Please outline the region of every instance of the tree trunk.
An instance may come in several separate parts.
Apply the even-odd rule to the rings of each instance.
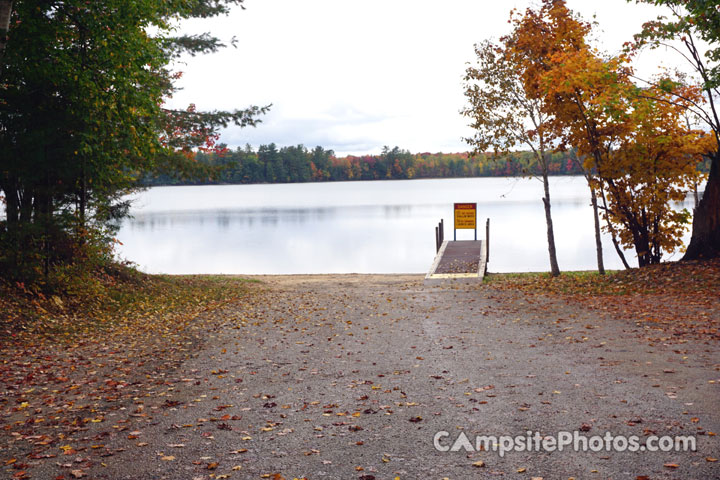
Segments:
[[[12,233],[19,221],[19,201],[16,182],[14,178],[8,176],[1,181],[0,182],[0,190],[4,192],[6,204],[6,220],[8,233]]]
[[[8,266],[11,271],[16,269],[19,263],[19,253],[20,249],[19,232],[19,224],[20,208],[17,187],[17,181],[12,175],[6,175],[0,182],[0,190],[4,193],[6,205],[5,207],[6,221],[6,231],[4,235],[5,239],[0,238],[3,242],[0,244],[0,248],[4,247],[8,248],[7,259]]]
[[[682,260],[692,260],[704,258],[715,258],[720,257],[720,151],[716,151],[713,158],[705,191],[694,213],[692,237]]]
[[[25,186],[19,194],[18,196],[19,200],[19,223],[22,225],[27,225],[32,222],[33,210],[33,205],[35,197],[35,190],[31,187]]]
[[[615,249],[625,268],[629,270],[631,268],[628,263],[625,256],[623,251],[617,239],[617,235],[616,231],[611,222],[608,216],[606,214],[606,224],[611,234],[611,239],[613,243]],[[601,189],[601,198],[603,203],[603,207],[606,213],[608,212],[608,209],[606,197],[604,193],[604,189]]]
[[[8,33],[10,25],[10,17],[11,17],[13,1],[11,0],[0,0],[0,60],[2,59],[7,42],[8,38]]]
[[[558,276],[560,272],[557,260],[553,224],[551,214],[551,207],[549,185],[547,172],[543,172],[543,177],[544,195],[543,201],[546,219],[547,229],[548,249],[552,276]]]
[[[647,236],[642,234],[642,232],[633,232],[635,237],[635,246],[636,252],[638,259],[638,264],[640,268],[644,267],[652,263],[651,258],[651,253],[649,243]]]
[[[82,159],[82,173],[81,175],[78,207],[79,213],[79,219],[77,228],[78,240],[82,246],[85,242],[87,198],[87,187],[86,164],[85,158]]]
[[[595,236],[598,271],[599,274],[604,275],[605,271],[603,259],[601,235],[600,230],[599,216],[597,200],[595,189],[591,186],[590,188],[591,194],[591,202],[593,209]]]

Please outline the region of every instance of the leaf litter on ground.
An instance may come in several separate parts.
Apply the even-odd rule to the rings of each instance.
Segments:
[[[631,319],[648,329],[648,340],[665,342],[680,341],[686,337],[720,339],[720,294],[720,259],[702,261],[670,262],[622,271],[615,271],[602,275],[592,271],[582,272],[566,272],[555,278],[546,273],[488,274],[485,285],[504,291],[517,291],[529,296],[550,297],[580,304],[615,317]]]

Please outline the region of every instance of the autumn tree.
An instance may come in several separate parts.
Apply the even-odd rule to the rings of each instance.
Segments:
[[[518,41],[515,45],[519,52],[529,53],[530,61],[524,73],[524,82],[543,96],[545,108],[552,116],[551,126],[562,144],[575,147],[584,164],[592,192],[598,192],[603,201],[606,228],[612,235],[618,252],[626,263],[615,237],[619,236],[621,244],[635,248],[640,266],[659,262],[663,251],[671,251],[679,246],[682,232],[689,215],[671,209],[671,202],[681,199],[698,177],[697,166],[702,150],[709,144],[702,132],[690,130],[683,125],[683,107],[702,101],[695,88],[681,90],[687,103],[671,106],[662,88],[640,89],[631,82],[631,70],[624,55],[605,59],[584,41],[590,30],[590,25],[574,17],[562,0],[545,0],[539,12],[530,11],[518,23]]]
[[[715,140],[703,130],[690,130],[683,121],[683,114],[687,105],[669,101],[670,94],[656,87],[651,87],[637,92],[631,99],[630,111],[625,121],[629,126],[631,133],[620,138],[615,147],[597,168],[597,176],[600,181],[603,192],[607,192],[608,202],[605,214],[611,224],[616,225],[623,247],[636,249],[639,266],[660,263],[664,253],[671,253],[683,246],[682,238],[691,215],[686,209],[674,209],[673,203],[683,201],[691,188],[700,181],[703,176],[696,166]],[[688,102],[698,102],[702,99],[698,89],[690,87],[678,88],[674,92],[681,93]]]
[[[659,18],[644,25],[642,32],[635,36],[634,50],[646,47],[655,48],[663,46],[675,51],[691,68],[695,77],[695,84],[703,91],[706,102],[688,103],[681,90],[671,91],[672,97],[663,99],[678,105],[683,105],[699,119],[715,138],[713,146],[707,153],[711,159],[711,167],[704,194],[694,213],[692,236],[683,259],[712,258],[720,255],[720,146],[720,80],[720,11],[716,2],[704,0],[636,0],[646,3],[668,7],[668,16]],[[703,42],[709,47],[703,52]]]
[[[242,0],[107,0],[88,2],[81,0],[53,0],[38,2],[20,0],[13,2],[8,39],[1,65],[0,100],[0,189],[4,197],[6,218],[0,225],[0,266],[6,277],[28,279],[47,276],[53,266],[71,264],[86,256],[90,248],[109,259],[107,247],[118,218],[128,213],[122,196],[138,186],[138,180],[149,172],[163,170],[184,175],[192,175],[195,163],[191,154],[199,148],[213,150],[218,128],[232,123],[242,126],[254,125],[265,108],[254,107],[228,112],[201,112],[192,107],[177,111],[164,108],[164,100],[173,94],[178,73],[172,71],[172,60],[182,53],[212,52],[223,45],[211,36],[175,36],[172,23],[185,18],[206,17],[226,13],[232,4],[241,4]]]
[[[569,75],[582,75],[586,72],[577,68],[587,68],[594,58],[586,39],[591,30],[591,25],[575,17],[562,0],[545,0],[539,10],[527,9],[522,16],[513,16],[514,34],[510,46],[515,56],[521,60],[520,71],[524,89],[531,98],[541,99],[543,111],[549,118],[548,129],[559,142],[556,147],[563,150],[569,146],[578,149],[581,157],[591,152],[583,151],[574,135],[580,130],[570,127],[570,122],[583,127],[582,95],[593,94],[589,91],[578,88],[570,82],[560,78],[561,83],[557,85],[559,70]],[[602,249],[596,183],[592,181],[592,167],[583,162],[590,191],[590,197],[593,210],[597,264],[600,274],[605,273]],[[588,125],[588,130],[596,134],[599,124]],[[594,142],[589,143],[597,151],[599,146]],[[552,91],[560,87],[566,91]]]
[[[467,67],[464,79],[464,92],[469,105],[460,112],[469,119],[475,135],[464,140],[473,147],[473,153],[477,155],[492,149],[496,156],[507,156],[511,150],[520,146],[530,148],[540,168],[540,178],[543,184],[544,195],[543,200],[547,230],[548,251],[552,276],[556,276],[560,274],[557,258],[551,210],[550,188],[548,179],[550,151],[552,147],[548,123],[549,117],[543,106],[542,96],[529,94],[521,77],[522,61],[507,44],[513,41],[513,37],[504,37],[499,45],[486,41],[475,46],[476,62]]]

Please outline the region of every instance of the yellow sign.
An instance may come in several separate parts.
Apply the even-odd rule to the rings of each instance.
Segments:
[[[476,229],[477,207],[477,203],[454,203],[454,229]]]

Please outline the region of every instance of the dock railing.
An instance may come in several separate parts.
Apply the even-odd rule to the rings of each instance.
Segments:
[[[441,219],[437,226],[435,228],[436,251],[436,253],[439,251],[443,243],[444,239],[444,219]]]
[[[485,241],[486,259],[485,257],[486,263],[489,262],[489,252],[490,224],[490,220],[488,217],[486,220],[486,237]]]

